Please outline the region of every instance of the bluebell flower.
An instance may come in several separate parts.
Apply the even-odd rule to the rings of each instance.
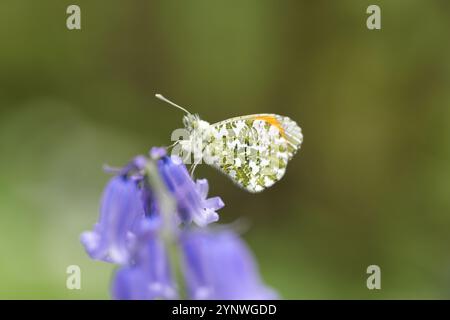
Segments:
[[[119,269],[116,273],[113,281],[112,290],[112,295],[113,299],[128,300],[174,299],[177,298],[177,293],[176,286],[173,279],[169,262],[165,246],[159,235],[160,224],[158,219],[150,219],[148,218],[144,220],[139,233],[138,242],[132,263]]]
[[[250,251],[237,234],[228,229],[216,230],[193,229],[183,232],[180,239],[184,263],[183,267],[188,295],[192,299],[222,299],[226,300],[247,299],[276,299],[278,294],[262,283],[256,264]]]
[[[236,234],[229,230],[211,230],[189,226],[192,221],[199,227],[205,227],[219,218],[216,212],[225,205],[219,197],[207,198],[209,186],[207,180],[201,179],[194,182],[180,158],[167,156],[164,148],[153,148],[150,153],[150,158],[139,156],[122,168],[109,171],[116,175],[110,180],[104,190],[101,202],[99,220],[92,231],[84,232],[81,236],[81,241],[91,258],[121,265],[115,275],[111,290],[114,299],[174,299],[178,297],[176,285],[172,275],[167,246],[171,245],[182,252],[183,268],[188,296],[192,299],[267,299],[276,297],[276,294],[262,283],[256,265],[250,252]],[[168,204],[167,197],[171,197],[176,205]]]
[[[134,244],[136,236],[136,232],[146,215],[151,215],[156,209],[157,205],[155,200],[152,196],[151,190],[147,188],[143,180],[144,175],[143,171],[147,162],[147,158],[143,156],[137,156],[125,166],[119,169],[109,169],[107,170],[116,174],[108,183],[104,190],[100,205],[100,215],[99,220],[95,225],[93,231],[84,232],[81,236],[81,241],[90,257],[97,260],[120,264],[125,264],[129,262],[131,258],[130,253]]]
[[[182,221],[186,223],[195,222],[198,226],[203,227],[210,223],[218,221],[219,217],[216,211],[222,208],[224,204],[220,197],[215,197],[207,199],[208,188],[208,184],[206,180],[198,180],[194,182],[182,161],[178,156],[165,156],[158,160],[158,170],[168,190],[176,200],[178,213]]]
[[[155,160],[159,159],[167,155],[167,151],[165,148],[161,147],[152,147],[149,153],[151,158]]]
[[[124,167],[120,168],[112,168],[108,166],[105,166],[105,171],[109,173],[125,177],[129,177],[134,180],[138,180],[142,179],[143,175],[143,170],[144,170],[147,163],[147,159],[144,155],[139,155],[134,158],[127,164]]]
[[[124,264],[128,262],[130,258],[130,249],[134,236],[133,231],[144,217],[144,209],[142,201],[142,195],[135,181],[124,176],[115,176],[109,182],[104,191],[100,208],[100,218],[93,231],[84,232],[81,236],[81,241],[91,258],[120,264]]]
[[[141,188],[141,199],[144,211],[146,217],[154,218],[159,216],[160,215],[160,211],[159,204],[155,196],[154,192],[149,185],[147,181],[143,180],[141,183],[142,187]]]

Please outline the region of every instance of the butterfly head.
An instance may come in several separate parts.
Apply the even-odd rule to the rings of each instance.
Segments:
[[[196,114],[188,114],[183,117],[183,124],[185,127],[190,133],[194,131],[202,131],[208,128],[209,127],[209,123],[205,121],[200,119],[200,117]]]

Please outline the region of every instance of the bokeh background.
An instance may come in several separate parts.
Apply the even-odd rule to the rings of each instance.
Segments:
[[[92,227],[98,216],[98,201],[109,176],[101,171],[104,163],[119,167],[135,155],[147,152],[151,146],[169,145],[172,130],[181,126],[182,113],[153,98],[158,91],[213,123],[236,115],[269,112],[290,116],[302,126],[306,138],[301,152],[293,159],[283,180],[257,196],[242,191],[212,168],[200,166],[195,175],[210,179],[211,195],[221,195],[227,206],[219,213],[224,223],[244,216],[251,225],[245,237],[258,260],[263,278],[286,299],[337,298],[349,299],[450,298],[450,43],[450,3],[446,1],[405,0],[387,1],[288,1],[266,0],[232,1],[118,1],[55,1],[10,0],[0,2],[0,298],[107,299],[113,266],[90,260],[79,243],[79,233]],[[67,5],[77,3],[82,9],[82,31],[68,31],[65,26]],[[369,31],[366,27],[366,7],[378,3],[382,11],[382,31]],[[366,287],[366,268],[373,263],[382,267],[382,290],[369,291]],[[78,264],[82,271],[82,290],[66,290],[66,266]]]

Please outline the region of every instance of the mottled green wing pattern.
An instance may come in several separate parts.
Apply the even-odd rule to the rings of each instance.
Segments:
[[[300,127],[293,121],[287,117],[271,114],[259,114],[233,118],[211,125],[205,148],[205,153],[209,158],[208,163],[215,167],[228,176],[238,185],[250,192],[259,192],[272,185],[283,177],[288,162],[300,147],[303,138]]]

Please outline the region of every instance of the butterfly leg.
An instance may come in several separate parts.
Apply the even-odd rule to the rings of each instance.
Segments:
[[[194,172],[198,164],[200,164],[201,160],[196,161],[192,166],[191,165],[190,172],[191,178],[194,178]]]
[[[164,148],[169,149],[175,147],[179,142],[181,140],[178,140],[176,141],[170,145],[169,145]]]

